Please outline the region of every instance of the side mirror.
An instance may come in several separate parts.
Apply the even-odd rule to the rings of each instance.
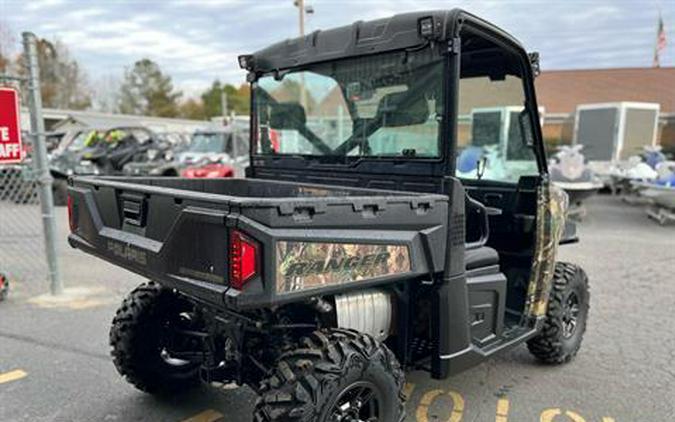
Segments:
[[[306,125],[306,116],[304,108],[299,103],[287,102],[285,103],[280,103],[270,104],[270,127],[276,129],[282,130],[287,129],[291,130],[300,128]]]
[[[532,71],[535,77],[539,76],[541,72],[540,63],[540,56],[538,52],[531,52],[527,54],[532,68]]]
[[[525,109],[518,114],[518,120],[522,136],[523,143],[527,146],[531,148],[534,144],[534,135],[532,131],[532,126],[530,117],[527,109]]]
[[[382,123],[381,127],[394,127],[418,125],[426,122],[429,117],[429,108],[427,100],[421,95],[416,95],[412,94],[408,91],[392,93],[383,96],[380,100],[378,107],[376,119],[381,119]]]

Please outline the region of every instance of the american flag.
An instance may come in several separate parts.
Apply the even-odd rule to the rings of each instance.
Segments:
[[[655,49],[654,54],[653,67],[660,67],[660,55],[661,51],[665,50],[667,43],[666,35],[663,20],[659,13],[659,18],[657,35]]]

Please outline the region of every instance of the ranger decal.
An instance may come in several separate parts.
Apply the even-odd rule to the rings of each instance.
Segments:
[[[281,241],[277,243],[276,253],[277,275],[277,293],[284,293],[356,281],[389,275],[407,273],[411,271],[411,261],[408,246],[402,245],[354,244],[340,243],[305,242]]]

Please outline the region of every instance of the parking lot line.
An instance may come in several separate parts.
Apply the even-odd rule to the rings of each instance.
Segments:
[[[500,398],[497,403],[496,417],[495,422],[507,422],[508,420],[509,404],[509,400],[505,398]]]
[[[558,408],[551,408],[543,411],[540,416],[540,422],[552,422],[557,419],[556,417],[563,414],[567,416],[567,418],[573,422],[586,422],[584,418],[575,412],[570,410],[564,412]]]
[[[18,380],[23,378],[27,376],[26,372],[20,369],[19,369],[4,373],[0,373],[0,384],[2,384]]]
[[[415,388],[415,384],[413,383],[407,383],[404,385],[404,389],[403,392],[406,398],[406,399],[410,399]]]
[[[182,421],[183,422],[216,422],[224,420],[224,415],[217,411],[212,409],[207,410],[202,412],[189,418]]]
[[[436,389],[428,392],[424,394],[416,411],[416,418],[417,422],[429,422],[428,414],[429,408],[436,398],[444,394],[449,395],[453,403],[453,408],[448,422],[458,422],[462,420],[464,408],[464,399],[459,393],[452,391],[447,391],[447,394],[444,390]]]

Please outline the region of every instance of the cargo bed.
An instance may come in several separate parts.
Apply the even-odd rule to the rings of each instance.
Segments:
[[[442,195],[354,188],[253,179],[183,179],[179,178],[77,177],[69,182],[71,233],[68,240],[72,246],[208,302],[233,308],[244,308],[266,306],[321,294],[348,289],[401,281],[442,271],[447,225],[448,197]],[[256,262],[255,274],[241,290],[231,287],[230,240],[234,231],[243,234],[255,244]]]

